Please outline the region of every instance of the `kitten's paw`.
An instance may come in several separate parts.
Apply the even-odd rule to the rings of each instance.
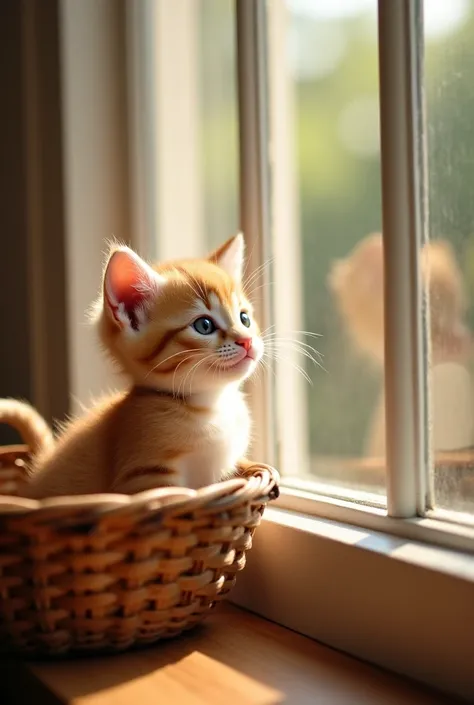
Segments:
[[[243,461],[242,463],[238,464],[236,473],[244,478],[252,475],[259,471],[267,470],[274,479],[274,483],[269,493],[269,498],[273,500],[278,498],[280,493],[279,486],[280,477],[278,471],[273,467],[266,463],[249,461]]]

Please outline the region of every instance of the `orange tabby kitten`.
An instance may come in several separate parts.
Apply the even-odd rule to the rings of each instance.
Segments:
[[[221,480],[228,473],[243,471],[252,464],[245,457],[250,435],[249,412],[239,386],[255,369],[263,353],[263,342],[242,284],[244,238],[239,233],[206,259],[170,262],[151,267],[127,247],[113,247],[104,272],[102,293],[94,308],[93,316],[104,348],[130,381],[129,388],[104,399],[84,415],[65,427],[56,443],[34,457],[30,481],[23,494],[33,498],[71,494],[114,492],[130,493],[165,485],[196,488]]]

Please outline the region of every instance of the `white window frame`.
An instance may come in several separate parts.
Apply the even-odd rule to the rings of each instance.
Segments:
[[[266,511],[245,571],[240,575],[231,599],[245,607],[346,652],[471,700],[474,693],[474,675],[471,664],[474,642],[474,529],[437,518],[419,516],[431,502],[424,483],[427,464],[426,439],[419,443],[425,425],[422,342],[420,338],[420,288],[415,264],[423,225],[416,195],[421,188],[415,157],[419,125],[413,67],[419,59],[414,41],[414,14],[419,8],[418,0],[379,1],[382,122],[383,165],[384,235],[387,246],[386,341],[397,354],[387,356],[387,407],[389,480],[387,487],[388,508],[365,506],[284,485],[279,503]],[[143,0],[126,4],[129,118],[127,127],[116,113],[122,97],[118,77],[125,74],[120,58],[119,5],[112,0],[62,0],[62,22],[65,165],[72,396],[84,401],[108,385],[96,343],[85,334],[83,312],[95,295],[105,238],[129,228],[132,242],[147,252],[149,232],[161,232],[157,255],[166,256],[166,244],[175,233],[172,218],[188,216],[176,208],[176,197],[192,206],[187,228],[200,223],[198,146],[191,126],[184,137],[194,166],[178,195],[165,182],[177,163],[161,151],[167,140],[171,145],[185,128],[172,120],[171,105],[163,105],[176,65],[160,56],[154,43],[158,35],[181,61],[175,90],[187,89],[187,127],[197,118],[198,97],[193,89],[195,61],[192,19],[194,0]],[[299,267],[299,254],[285,238],[285,229],[295,217],[296,193],[285,187],[280,166],[291,162],[291,144],[286,143],[291,125],[291,96],[275,72],[268,74],[266,32],[282,37],[282,0],[236,0],[238,49],[241,182],[241,222],[252,256],[251,266],[259,266],[268,256],[272,239],[288,251],[294,272]],[[271,385],[267,385],[265,395],[253,394],[254,417],[261,433],[254,457],[272,460],[274,420]],[[276,170],[273,188],[285,202],[270,200],[270,167]],[[268,301],[260,312],[264,328],[272,314]],[[83,104],[94,105],[94,113],[83,126]],[[199,253],[201,233],[197,234],[186,254]],[[276,96],[280,96],[280,119],[273,118]],[[167,22],[174,26],[173,43],[167,33]],[[298,291],[289,293],[299,311]],[[284,470],[293,455],[286,449]],[[399,278],[404,264],[410,277]],[[402,315],[405,306],[414,314],[408,318]]]

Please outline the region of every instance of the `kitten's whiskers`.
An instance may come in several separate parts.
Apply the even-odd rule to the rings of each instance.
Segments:
[[[198,355],[200,351],[199,352],[195,352],[189,355],[184,359],[180,362],[179,362],[174,371],[172,381],[172,392],[176,397],[179,397],[179,386],[178,388],[178,392],[175,394],[174,390],[176,374],[179,368],[182,364],[187,362],[194,357]]]
[[[250,287],[252,283],[256,281],[260,276],[263,276],[265,268],[269,266],[273,261],[274,257],[270,257],[263,263],[252,272],[244,281],[241,288],[245,291]]]
[[[186,382],[188,378],[191,374],[192,376],[189,383],[189,395],[191,395],[192,388],[191,385],[193,377],[201,364],[207,360],[211,356],[209,354],[205,354],[201,359],[196,362],[186,374],[184,378],[180,384],[178,388],[178,397],[182,386],[183,391],[182,393],[184,397],[186,393]]]
[[[145,378],[146,379],[147,379],[149,375],[153,373],[156,369],[169,360],[179,355],[184,355],[190,353],[196,352],[201,350],[198,348],[193,349],[180,351],[179,351],[167,357],[149,370]]]

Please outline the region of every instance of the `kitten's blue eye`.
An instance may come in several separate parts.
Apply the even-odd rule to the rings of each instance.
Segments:
[[[216,331],[216,326],[211,318],[204,316],[195,320],[192,325],[196,331],[202,335],[209,335]]]
[[[249,315],[244,311],[243,310],[240,314],[240,319],[243,325],[248,328],[251,325],[251,321]]]

